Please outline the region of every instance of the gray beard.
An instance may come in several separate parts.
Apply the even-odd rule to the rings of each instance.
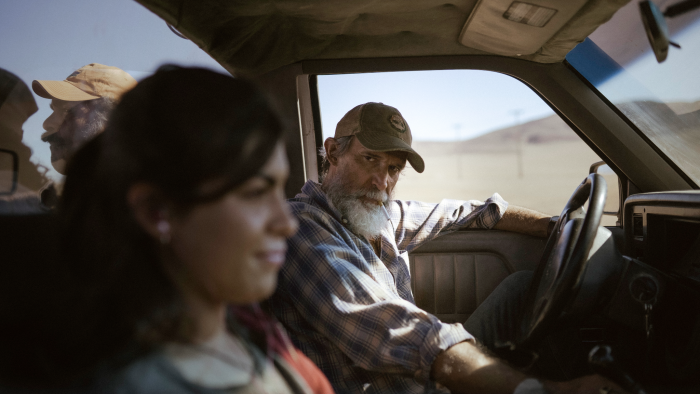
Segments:
[[[356,234],[372,240],[380,236],[381,232],[386,225],[388,220],[380,205],[371,205],[359,200],[359,197],[367,197],[386,203],[392,196],[383,191],[363,189],[352,191],[348,190],[349,188],[337,175],[334,179],[326,179],[323,183],[323,189],[333,205],[349,223],[345,223],[351,231]]]

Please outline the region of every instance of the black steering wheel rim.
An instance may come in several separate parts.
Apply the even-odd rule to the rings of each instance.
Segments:
[[[519,343],[526,346],[539,340],[557,319],[576,294],[585,269],[589,252],[594,242],[604,209],[607,192],[607,184],[600,174],[589,174],[573,193],[563,210],[553,232],[550,236],[528,292],[520,321],[521,325]],[[588,211],[583,215],[583,205],[589,200]]]

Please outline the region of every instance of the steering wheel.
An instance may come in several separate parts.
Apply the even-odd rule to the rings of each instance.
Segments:
[[[557,319],[568,305],[575,297],[588,261],[589,253],[593,244],[601,221],[607,193],[607,185],[602,176],[594,173],[586,177],[573,193],[562,212],[549,238],[525,300],[518,341],[521,346],[537,342]],[[587,213],[582,207],[589,200]]]

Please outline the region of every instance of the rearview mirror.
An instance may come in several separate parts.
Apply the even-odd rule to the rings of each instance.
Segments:
[[[661,12],[659,8],[651,1],[646,0],[639,3],[640,11],[642,19],[646,32],[649,41],[658,63],[664,62],[668,54],[669,45],[673,46],[680,49],[680,45],[671,41],[667,24],[665,18],[672,18],[676,16],[681,15],[700,7],[700,0],[687,0],[681,1],[668,7],[665,12]]]
[[[639,3],[640,11],[642,19],[648,39],[658,63],[663,62],[667,58],[670,40],[669,35],[668,28],[663,14],[655,4],[647,0]]]
[[[5,195],[9,195],[15,192],[17,188],[18,178],[18,163],[19,165],[18,155],[13,151],[4,149],[0,149],[0,196]]]

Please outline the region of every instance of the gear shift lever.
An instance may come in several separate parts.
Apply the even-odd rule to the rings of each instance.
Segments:
[[[621,369],[612,356],[612,351],[609,345],[597,345],[590,351],[588,359],[589,364],[594,370],[596,372],[611,380],[627,391],[634,394],[647,394],[645,390],[634,379]]]

